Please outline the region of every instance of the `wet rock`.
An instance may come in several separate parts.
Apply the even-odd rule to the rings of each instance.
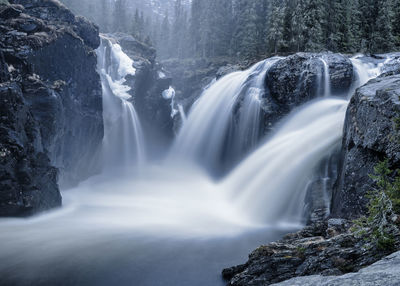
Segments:
[[[219,78],[233,71],[243,70],[248,63],[236,64],[232,64],[230,60],[226,59],[216,59],[212,60],[202,59],[187,59],[183,60],[172,59],[163,61],[161,62],[166,71],[168,76],[172,79],[172,84],[176,91],[176,102],[180,104],[187,113],[189,111],[192,105],[199,97],[203,91],[214,79]],[[176,125],[180,126],[180,120],[176,120]],[[180,128],[176,127],[177,131]]]
[[[399,285],[400,277],[400,252],[397,252],[381,260],[370,266],[363,269],[356,273],[352,273],[337,277],[313,276],[302,277],[291,279],[281,283],[272,284],[278,286],[341,286],[366,285],[378,285],[395,286]]]
[[[373,169],[376,164],[386,158],[388,158],[394,170],[400,167],[400,135],[398,127],[398,119],[400,115],[400,75],[392,75],[389,73],[371,81],[367,84],[357,90],[349,105],[345,122],[343,144],[341,155],[341,161],[337,186],[334,191],[332,211],[332,215],[338,217],[350,218],[365,214],[368,200],[366,197],[367,192],[372,188],[373,182],[369,175],[374,173]]]
[[[51,166],[50,161],[41,142],[41,135],[36,121],[30,111],[28,105],[25,101],[22,91],[17,83],[4,83],[0,85],[0,148],[0,216],[24,216],[49,209],[61,205],[61,196],[58,189],[57,180],[57,169]]]
[[[324,54],[298,53],[285,58],[273,65],[267,74],[266,81],[267,87],[269,88],[271,97],[280,105],[285,105],[286,109],[297,106],[310,100],[324,95],[324,67],[322,59],[328,63],[331,88],[332,94],[340,94],[348,92],[353,80],[353,67],[351,61],[347,58],[339,54],[332,54],[328,53]]]
[[[235,65],[229,64],[227,65],[222,67],[218,69],[217,73],[216,74],[216,78],[217,80],[226,75],[234,72],[242,70],[240,69],[242,68],[238,65]]]
[[[23,12],[15,7],[8,5],[0,5],[0,18],[2,19],[6,19],[15,18],[19,16],[19,15]]]
[[[311,225],[296,233],[286,235],[281,241],[276,242],[260,247],[249,255],[249,259],[245,264],[226,269],[222,273],[224,278],[228,281],[228,285],[242,286],[249,285],[269,285],[290,279],[294,277],[314,275],[316,274],[325,276],[332,275],[342,275],[346,273],[357,271],[364,267],[373,263],[394,251],[392,250],[384,250],[375,248],[367,245],[363,238],[355,237],[349,230],[351,223],[345,220],[327,220]],[[397,229],[392,235],[396,238],[396,248],[400,248],[400,242]],[[297,280],[299,281],[308,281],[304,279]],[[284,285],[293,285],[291,284],[281,284]],[[366,234],[365,238],[370,235]],[[334,236],[331,232],[335,232]]]
[[[96,71],[97,61],[94,50],[99,44],[98,28],[86,20],[74,16],[65,6],[54,0],[12,0],[7,7],[21,11],[18,15],[0,21],[0,78],[4,85],[16,85],[20,91],[14,92],[23,98],[14,104],[19,105],[16,110],[8,106],[9,112],[28,109],[27,114],[32,117],[31,127],[38,135],[18,140],[20,129],[16,123],[12,125],[0,125],[10,134],[14,134],[18,147],[18,171],[15,176],[11,172],[6,176],[2,177],[0,183],[6,184],[8,188],[0,188],[0,192],[7,195],[0,197],[1,215],[26,215],[60,205],[61,199],[58,189],[57,182],[64,187],[72,186],[98,171],[97,157],[103,136],[102,101],[100,78]],[[19,205],[22,207],[14,212],[5,206],[8,204],[6,197],[11,195],[16,199],[12,205]],[[9,144],[5,137],[0,137],[0,143]],[[47,180],[47,186],[37,176],[42,177],[43,181]],[[10,170],[16,166],[12,165]]]

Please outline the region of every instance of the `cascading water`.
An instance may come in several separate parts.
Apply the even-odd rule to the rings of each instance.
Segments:
[[[307,105],[291,116],[274,136],[235,169],[224,183],[237,204],[251,214],[252,219],[270,223],[282,221],[287,222],[300,222],[302,217],[303,204],[299,203],[304,201],[307,182],[315,167],[327,154],[338,146],[342,137],[343,126],[347,104],[347,100],[337,99],[323,99]]]
[[[322,56],[320,59],[323,64],[323,68],[324,72],[323,74],[324,90],[324,97],[328,97],[331,96],[331,92],[330,75],[329,65],[328,63]]]
[[[352,63],[356,70],[357,80],[356,86],[358,87],[363,85],[369,81],[370,80],[379,76],[382,72],[382,68],[389,60],[390,62],[390,57],[387,58],[387,59],[377,63],[374,63],[363,60],[364,55],[357,55],[351,58]]]
[[[222,181],[216,182],[200,170],[167,162],[161,166],[143,166],[142,172],[130,174],[106,172],[89,180],[73,190],[63,192],[64,205],[62,209],[26,220],[0,219],[0,280],[10,284],[31,285],[38,283],[47,285],[81,285],[139,285],[143,286],[164,285],[224,285],[219,273],[224,267],[241,263],[249,251],[261,244],[278,238],[292,229],[276,227],[279,222],[300,222],[307,181],[318,163],[340,144],[344,115],[347,103],[344,99],[323,98],[299,108],[278,126],[277,132]],[[190,113],[173,149],[173,154],[182,153],[194,162],[212,164],[222,151],[231,126],[245,139],[238,144],[239,151],[257,137],[252,129],[258,126],[259,99],[263,96],[263,83],[266,71],[277,59],[260,62],[248,71],[233,73],[212,84],[203,94]],[[105,141],[104,145],[105,163],[110,167],[131,165],[144,159],[140,127],[130,100],[129,87],[125,86],[125,77],[134,74],[131,61],[112,40],[103,37],[98,53],[99,66],[104,92]],[[352,60],[357,70],[366,69],[364,63]],[[235,111],[240,124],[234,125],[232,120]]]
[[[101,46],[97,49],[98,63],[98,68],[101,78],[103,94],[103,113],[105,133],[103,144],[103,158],[106,167],[113,167],[117,166],[130,167],[136,166],[143,163],[145,159],[145,153],[142,132],[140,122],[133,105],[130,101],[132,97],[129,93],[130,87],[125,84],[126,80],[125,77],[129,75],[135,75],[135,70],[133,66],[133,62],[122,50],[120,46],[104,36],[101,37]]]
[[[230,74],[217,81],[205,90],[198,101],[194,105],[191,110],[185,123],[179,133],[171,152],[172,156],[176,159],[176,157],[202,164],[209,170],[220,166],[222,160],[221,156],[228,154],[227,156],[242,155],[247,151],[255,147],[260,138],[260,119],[261,102],[264,91],[264,82],[265,76],[268,70],[279,58],[271,58],[256,64],[248,70]],[[239,109],[239,115],[235,118],[235,108]],[[226,140],[233,144],[227,145]]]

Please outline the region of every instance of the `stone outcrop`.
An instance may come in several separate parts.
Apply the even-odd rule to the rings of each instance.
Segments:
[[[349,231],[350,224],[348,221],[340,219],[329,219],[331,220],[315,223],[296,233],[287,235],[280,241],[268,244],[260,247],[250,254],[249,259],[245,264],[223,270],[223,277],[229,281],[228,285],[235,286],[260,285],[269,285],[290,279],[294,277],[314,275],[316,274],[325,276],[334,275],[342,275],[346,273],[357,271],[366,266],[371,264],[388,255],[400,247],[399,233],[392,233],[393,237],[397,237],[392,249],[379,249],[370,245],[361,237],[357,237]],[[307,281],[305,278],[298,281]],[[285,285],[298,285],[296,284],[282,284]]]
[[[332,210],[332,216],[352,218],[364,214],[367,201],[366,194],[374,186],[370,175],[374,173],[374,166],[379,162],[387,158],[394,169],[400,168],[400,132],[398,124],[400,116],[400,75],[393,75],[389,73],[371,81],[364,86],[358,89],[352,99],[348,108],[344,129],[344,134],[338,182],[334,192]]]
[[[352,63],[348,58],[338,54],[324,53],[320,54],[306,53],[298,53],[282,59],[275,63],[269,70],[266,76],[266,81],[267,93],[263,105],[265,127],[267,132],[281,119],[293,109],[313,99],[324,96],[324,66],[322,59],[328,64],[331,89],[332,95],[346,95],[349,91],[353,81],[354,72]]]
[[[15,157],[9,157],[6,165],[1,165],[2,172],[6,172],[6,176],[1,176],[1,182],[8,186],[0,189],[1,195],[0,203],[3,215],[25,215],[60,205],[61,199],[57,185],[57,177],[61,186],[67,187],[75,184],[98,171],[96,162],[93,161],[99,151],[103,136],[102,101],[100,79],[96,70],[97,60],[94,50],[99,44],[98,28],[83,18],[76,17],[64,6],[56,0],[12,0],[10,5],[0,5],[0,77],[2,85],[2,111],[9,113],[9,121],[2,119],[1,129],[4,135],[0,139],[4,155],[14,151]],[[19,123],[17,114],[24,114]]]
[[[20,86],[16,83],[7,82],[0,84],[0,182],[0,216],[12,216],[29,215],[37,211],[46,210],[61,204],[61,196],[58,190],[57,181],[57,169],[51,166],[50,161],[43,147],[39,126],[34,118],[24,97]]]
[[[318,275],[312,276],[295,278],[273,285],[278,286],[343,286],[366,285],[376,285],[395,286],[399,285],[400,277],[400,252],[397,252],[389,256],[388,256],[372,265],[363,269],[356,273],[351,273],[341,276],[322,276]]]

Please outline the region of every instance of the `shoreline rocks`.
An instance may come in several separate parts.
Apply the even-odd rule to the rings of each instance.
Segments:
[[[245,264],[222,270],[222,274],[230,286],[265,285],[269,285],[287,280],[294,277],[314,275],[316,274],[324,276],[336,276],[360,270],[364,267],[372,264],[395,251],[395,249],[400,249],[400,240],[399,233],[392,234],[396,237],[395,248],[383,250],[372,247],[361,238],[354,235],[349,229],[352,225],[349,221],[342,219],[332,219],[324,221],[318,222],[308,226],[296,233],[286,235],[282,240],[260,247],[249,255],[249,259]]]

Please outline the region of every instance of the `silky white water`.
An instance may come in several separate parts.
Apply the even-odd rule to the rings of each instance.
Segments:
[[[222,268],[242,263],[249,252],[260,244],[277,239],[283,234],[300,226],[305,193],[305,186],[316,165],[340,144],[347,100],[327,97],[307,104],[292,112],[278,127],[276,133],[265,139],[262,145],[243,161],[223,179],[215,181],[203,167],[214,162],[223,148],[235,105],[239,99],[242,107],[238,132],[249,140],[254,139],[253,129],[259,119],[252,117],[259,112],[259,102],[266,71],[277,59],[263,61],[246,71],[230,74],[211,85],[191,110],[168,160],[159,166],[146,164],[143,139],[140,130],[140,123],[136,115],[125,79],[129,75],[134,75],[131,61],[112,40],[103,38],[102,45],[98,50],[99,70],[103,84],[105,132],[103,151],[105,172],[101,175],[90,179],[74,189],[63,192],[64,208],[29,219],[0,219],[0,275],[4,281],[19,281],[23,286],[38,283],[51,285],[224,285],[219,274]],[[360,59],[352,59],[362,83],[366,80],[361,72],[367,67]],[[124,167],[125,172],[111,172],[117,167]],[[239,141],[239,147],[246,145],[247,141]],[[138,162],[141,170],[136,172]]]
[[[324,85],[324,97],[328,97],[331,96],[330,76],[329,65],[326,60],[322,57],[319,59],[322,61],[324,69],[323,77]]]
[[[199,99],[194,105],[187,116],[187,120],[178,134],[171,151],[171,158],[184,160],[202,164],[206,169],[215,171],[221,164],[223,154],[227,154],[231,156],[235,154],[241,154],[255,146],[259,139],[261,98],[264,91],[264,82],[265,76],[268,70],[279,58],[271,58],[258,63],[246,71],[235,72],[228,75],[217,81],[205,90]],[[239,113],[238,122],[234,124],[234,108],[239,107]],[[229,139],[229,145],[226,143]]]
[[[125,84],[127,75],[134,76],[136,71],[133,66],[133,62],[122,50],[120,46],[104,36],[101,37],[101,46],[97,49],[98,63],[98,70],[101,77],[103,96],[103,113],[105,134],[103,142],[103,158],[105,167],[115,167],[117,166],[130,167],[143,164],[146,157],[145,153],[143,133],[141,127],[139,119],[133,105],[129,100],[133,97],[129,93],[130,87]]]

